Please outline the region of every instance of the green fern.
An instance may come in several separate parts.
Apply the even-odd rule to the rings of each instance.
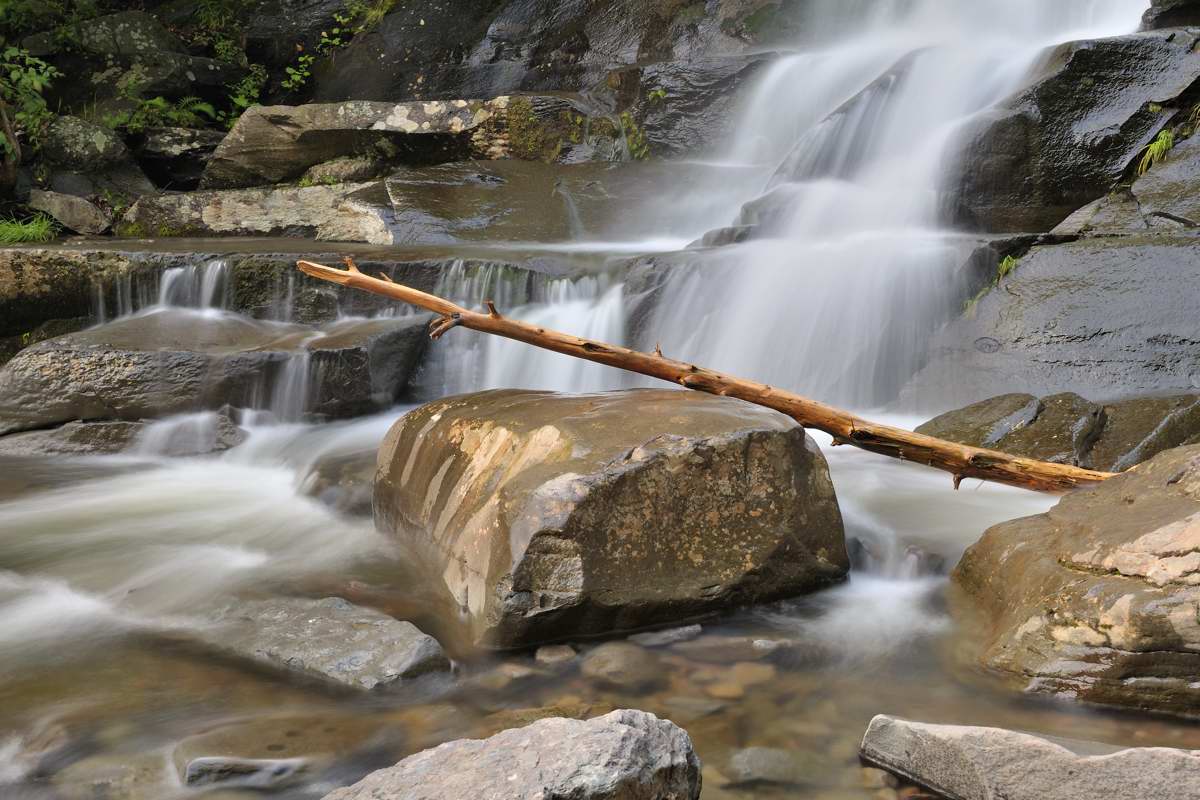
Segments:
[[[1159,132],[1158,136],[1146,148],[1137,168],[1137,175],[1142,176],[1164,159],[1174,146],[1175,142],[1174,130],[1168,128]]]

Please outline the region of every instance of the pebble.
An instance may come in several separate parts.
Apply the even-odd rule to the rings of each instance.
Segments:
[[[535,655],[535,661],[545,666],[558,666],[572,661],[576,658],[577,654],[576,650],[569,645],[563,644],[558,645],[546,645],[538,648]]]
[[[702,626],[698,624],[657,631],[635,634],[628,637],[628,641],[637,645],[645,647],[660,647],[691,640],[697,638],[702,633]]]

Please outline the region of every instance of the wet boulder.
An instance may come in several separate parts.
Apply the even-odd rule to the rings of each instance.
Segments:
[[[1200,623],[1195,612],[1200,601],[1200,447],[1192,446],[1165,451],[1136,469],[1066,496],[1047,513],[1002,523],[989,529],[965,554],[952,575],[952,608],[968,641],[964,650],[977,653],[982,665],[1030,691],[1053,693],[1089,702],[1193,715],[1200,712]]]
[[[504,800],[539,797],[584,800],[698,800],[701,791],[700,764],[687,733],[672,723],[642,711],[620,710],[586,721],[557,717],[540,720],[526,727],[507,730],[483,740],[456,740],[411,756],[390,768],[376,771],[354,785],[331,792],[323,800],[367,800],[371,798],[449,798],[482,797]]]
[[[42,156],[52,165],[85,173],[97,172],[116,166],[130,158],[129,150],[117,133],[110,129],[75,116],[63,115],[54,118],[48,127],[41,149]]]
[[[18,433],[0,437],[0,456],[73,455],[115,454],[124,450],[135,441],[142,428],[141,424],[133,422],[71,422],[56,428]]]
[[[931,338],[927,364],[912,380],[905,392],[920,405],[966,403],[1008,391],[1043,395],[1072,391],[1095,399],[1194,391],[1200,384],[1200,318],[1195,313],[1194,299],[1200,292],[1200,274],[1193,266],[1200,258],[1200,239],[1182,234],[1141,234],[1121,237],[1096,237],[1050,246],[1034,247],[999,284],[980,298],[971,311],[954,320]]]
[[[1200,155],[1200,136],[1194,136],[1175,145],[1163,160],[1132,182],[1128,188],[1122,187],[1079,209],[1055,228],[1053,232],[1066,235],[1125,234],[1142,232],[1189,233],[1200,227]]]
[[[952,798],[1024,800],[1091,800],[1096,797],[1131,800],[1155,797],[1200,800],[1200,752],[1160,747],[1150,748],[1123,748],[1097,742],[1059,739],[997,728],[928,724],[879,715],[872,720],[860,746],[863,759],[899,776]]]
[[[222,650],[275,669],[281,669],[360,690],[379,690],[396,687],[423,676],[449,673],[450,663],[438,642],[412,624],[373,610],[356,606],[338,597],[320,599],[288,598],[233,603],[213,615],[213,626],[205,629],[208,643]]]
[[[1143,29],[1151,29],[1200,25],[1200,3],[1195,0],[1152,0],[1151,5],[1143,17]]]
[[[392,428],[381,447],[375,490],[375,522],[429,559],[453,606],[461,611],[470,636],[483,647],[509,648],[646,627],[740,605],[798,595],[841,581],[849,567],[841,518],[824,457],[800,427],[783,415],[738,401],[685,392],[644,390],[577,396],[528,391],[496,391],[448,398],[410,412]]]
[[[1143,149],[1183,106],[1176,102],[1200,76],[1200,57],[1193,34],[1178,30],[1148,32],[1100,40],[1071,42],[1054,49],[1042,60],[1041,75],[1031,86],[982,119],[976,132],[966,137],[959,158],[963,165],[953,203],[964,210],[965,222],[988,231],[1047,231],[1080,207],[1110,191]]]
[[[403,318],[337,322],[325,327],[321,336],[305,345],[311,357],[312,387],[306,408],[312,413],[340,417],[356,416],[389,407],[399,399],[420,363],[428,342],[427,330],[431,315],[422,314]]]

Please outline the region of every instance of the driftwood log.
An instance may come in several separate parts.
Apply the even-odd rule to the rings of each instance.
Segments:
[[[503,317],[489,300],[485,312],[472,311],[436,296],[394,282],[385,275],[377,279],[362,273],[348,257],[345,270],[299,260],[298,269],[313,277],[409,303],[440,315],[430,324],[430,337],[435,340],[457,326],[508,338],[559,353],[664,380],[694,390],[741,399],[782,412],[808,428],[818,429],[832,436],[835,444],[848,444],[872,452],[946,471],[952,475],[955,488],[968,477],[1044,492],[1059,493],[1107,479],[1113,475],[1061,463],[1051,463],[968,446],[865,420],[852,414],[784,390],[666,358],[659,347],[651,354],[579,337]]]

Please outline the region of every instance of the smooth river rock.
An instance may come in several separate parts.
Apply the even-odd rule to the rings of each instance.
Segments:
[[[443,399],[412,411],[392,428],[381,447],[375,490],[375,522],[431,561],[475,642],[486,647],[509,648],[647,627],[736,606],[801,594],[842,580],[848,567],[841,516],[823,455],[797,424],[780,414],[735,400],[670,390],[637,390],[593,395],[566,395],[529,391],[494,391]]]
[[[318,600],[291,598],[237,602],[216,613],[203,636],[213,646],[270,667],[283,669],[360,690],[387,689],[428,674],[449,672],[450,663],[438,642],[409,622],[397,620],[378,611],[356,606],[340,598],[331,597]]]
[[[575,800],[697,800],[701,794],[700,764],[687,733],[672,723],[640,710],[619,710],[587,721],[559,718],[544,719],[522,728],[507,730],[483,740],[456,740],[406,758],[395,766],[372,773],[354,785],[328,794],[323,800],[520,800],[568,798]]]
[[[1153,798],[1195,800],[1200,797],[1200,752],[1166,748],[1121,748],[1094,742],[1060,739],[996,728],[928,724],[879,715],[872,720],[860,747],[863,759],[953,800],[1146,800]]]
[[[965,652],[978,654],[979,662],[1029,691],[1047,692],[1091,702],[1194,715],[1200,710],[1200,615],[1200,445],[1168,450],[1136,468],[1097,485],[1068,494],[1050,512],[997,524],[966,552],[952,575],[952,606],[965,635]]]

